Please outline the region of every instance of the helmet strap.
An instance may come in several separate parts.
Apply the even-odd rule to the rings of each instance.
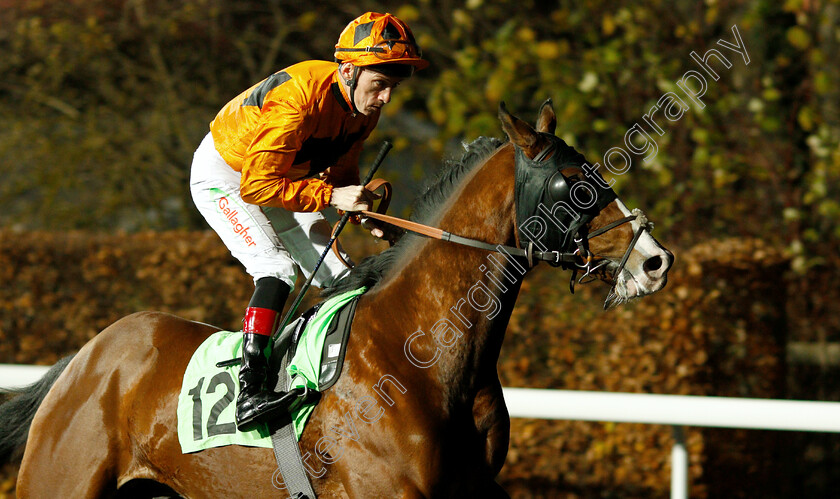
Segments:
[[[355,103],[355,93],[358,83],[358,77],[360,73],[360,67],[353,64],[353,73],[351,79],[347,82],[350,88],[349,94],[352,112],[352,114],[354,117],[358,114],[358,110]]]

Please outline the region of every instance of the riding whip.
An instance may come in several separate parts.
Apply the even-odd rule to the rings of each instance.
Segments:
[[[342,216],[338,224],[314,268],[298,294],[295,300],[275,332],[282,332],[296,311],[315,276],[320,266],[326,257],[335,241],[351,216],[350,212],[345,212]],[[370,182],[387,154],[393,146],[392,143],[386,140],[382,145],[370,171],[368,173],[361,185],[365,186]]]

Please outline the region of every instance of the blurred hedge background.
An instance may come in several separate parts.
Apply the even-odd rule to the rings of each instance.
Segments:
[[[661,294],[610,313],[598,312],[599,289],[569,298],[554,274],[540,270],[525,284],[503,354],[505,384],[517,386],[840,400],[836,351],[840,336],[837,293],[840,196],[840,1],[832,0],[587,1],[490,0],[387,2],[357,1],[203,0],[0,0],[0,200],[0,278],[0,362],[51,363],[120,316],[150,307],[233,328],[250,293],[249,280],[204,225],[190,201],[186,185],[191,157],[216,110],[246,87],[285,66],[304,59],[330,59],[337,35],[347,22],[365,10],[391,11],[410,23],[432,66],[398,89],[367,149],[363,171],[383,138],[392,137],[396,146],[379,173],[396,184],[395,211],[406,214],[419,182],[430,177],[444,156],[455,154],[460,142],[482,135],[502,136],[495,114],[500,100],[521,117],[533,119],[539,103],[551,96],[559,118],[558,134],[596,163],[656,104],[688,70],[700,70],[689,54],[717,48],[734,64],[728,70],[713,62],[721,77],[708,83],[704,110],[693,104],[678,122],[664,124],[655,159],[645,163],[636,155],[629,173],[615,178],[619,195],[632,207],[642,207],[657,224],[656,237],[678,252],[674,279]],[[669,430],[630,425],[514,421],[512,449],[503,479],[523,497],[614,497],[667,496]],[[693,496],[776,497],[838,490],[838,441],[833,436],[691,430]],[[731,26],[737,26],[750,57],[749,65],[716,40],[734,41]],[[379,250],[366,239],[349,234],[348,247],[357,255]]]

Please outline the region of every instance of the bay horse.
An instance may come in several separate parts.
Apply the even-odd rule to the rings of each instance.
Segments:
[[[346,289],[366,284],[370,288],[358,303],[341,379],[322,396],[299,442],[314,490],[320,497],[507,497],[495,480],[505,460],[509,442],[509,417],[496,367],[504,335],[529,260],[559,257],[563,248],[542,247],[550,240],[523,241],[520,200],[537,199],[550,190],[555,194],[586,180],[605,182],[580,168],[582,156],[554,136],[556,119],[549,100],[540,109],[536,129],[500,107],[499,117],[509,142],[487,139],[475,141],[461,161],[452,163],[420,199],[414,219],[468,239],[501,248],[497,250],[408,235],[382,254],[366,259],[338,286]],[[218,328],[163,313],[143,312],[120,319],[97,335],[75,355],[58,363],[41,381],[0,408],[0,455],[24,447],[17,485],[17,496],[83,498],[173,495],[192,498],[245,497],[283,497],[271,449],[239,446],[220,447],[183,455],[176,434],[176,408],[183,373],[194,350]],[[674,256],[652,237],[640,211],[635,217],[612,193],[564,240],[577,260],[572,265],[612,285],[608,306],[659,291],[664,285]],[[529,193],[522,187],[541,164],[561,155],[567,159],[550,167],[561,173]],[[509,252],[528,247],[528,259]],[[608,187],[590,191],[605,196],[612,192]]]

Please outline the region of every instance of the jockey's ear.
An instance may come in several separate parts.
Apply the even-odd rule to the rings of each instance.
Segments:
[[[523,149],[527,156],[531,158],[535,157],[541,150],[540,138],[535,129],[525,122],[510,114],[507,110],[503,101],[499,106],[499,117],[504,131],[511,142]]]
[[[338,69],[340,77],[349,85],[347,82],[353,78],[354,66],[350,63],[340,63],[339,69]]]
[[[551,98],[547,98],[542,104],[539,110],[536,129],[540,132],[547,133],[554,135],[557,122],[555,112],[554,112]]]

